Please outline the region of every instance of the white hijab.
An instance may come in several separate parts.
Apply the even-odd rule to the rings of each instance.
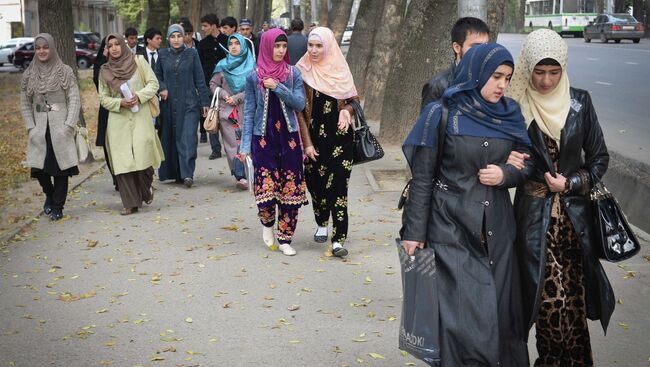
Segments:
[[[566,42],[554,31],[547,29],[542,29],[532,32],[527,36],[516,64],[514,72],[507,94],[519,103],[528,127],[534,119],[542,132],[556,141],[559,147],[561,133],[567,118],[570,106],[570,85],[567,72],[568,50]],[[548,58],[552,59],[558,62],[562,68],[561,78],[555,89],[546,95],[541,94],[536,91],[532,83],[532,75],[534,67],[542,60]]]

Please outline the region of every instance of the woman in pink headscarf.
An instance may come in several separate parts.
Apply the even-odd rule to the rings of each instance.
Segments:
[[[254,168],[254,191],[259,217],[263,226],[263,240],[270,249],[278,248],[287,256],[295,255],[296,251],[290,245],[297,223],[298,209],[307,202],[302,161],[303,155],[296,113],[303,110],[305,103],[302,79],[299,71],[289,65],[289,57],[287,53],[287,36],[281,29],[271,29],[262,35],[256,71],[251,73],[246,79],[244,113],[244,122],[239,152],[242,162],[250,153]],[[277,207],[277,236],[274,232],[276,220]]]
[[[332,245],[332,254],[342,258],[349,252],[343,246],[347,238],[348,223],[347,202],[348,184],[353,164],[354,132],[350,126],[353,109],[349,102],[354,99],[359,100],[349,67],[330,28],[316,27],[310,33],[308,39],[308,51],[296,65],[302,74],[307,102],[301,121],[308,126],[307,133],[302,134],[303,143],[308,160],[305,166],[305,174],[308,188],[311,194],[315,217],[318,227],[314,236],[316,242],[326,242],[328,238],[328,223],[330,214],[333,222]]]

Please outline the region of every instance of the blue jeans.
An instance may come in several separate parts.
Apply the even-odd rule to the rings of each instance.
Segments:
[[[212,153],[220,153],[222,149],[221,142],[220,144],[219,137],[219,133],[218,130],[215,134],[210,133],[208,134],[211,147]]]

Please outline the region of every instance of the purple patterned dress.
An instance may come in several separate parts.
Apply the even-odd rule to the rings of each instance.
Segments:
[[[268,228],[275,225],[276,205],[278,209],[278,228],[277,239],[280,244],[290,244],[297,224],[298,208],[307,203],[303,167],[303,155],[298,132],[289,132],[279,99],[274,92],[269,92],[268,115],[264,130],[266,135],[262,136],[253,135],[251,150],[253,163],[255,168],[254,179],[254,192],[261,223]]]

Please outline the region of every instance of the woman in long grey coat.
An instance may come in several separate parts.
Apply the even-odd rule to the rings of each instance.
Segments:
[[[193,185],[198,141],[197,131],[201,114],[206,115],[210,102],[210,94],[206,86],[201,64],[197,51],[192,48],[186,48],[183,42],[184,30],[179,24],[169,26],[167,33],[169,48],[160,50],[155,72],[160,85],[162,127],[161,128],[161,138],[165,159],[159,170],[159,177],[161,181],[173,179],[189,188]]]
[[[74,138],[76,125],[80,107],[80,97],[77,82],[72,69],[63,63],[58,55],[53,37],[45,32],[35,37],[35,57],[23,76],[21,87],[21,111],[28,133],[27,164],[31,169],[31,177],[38,179],[45,195],[44,212],[54,220],[62,219],[68,189],[68,177],[79,173],[77,166],[78,162]]]
[[[519,276],[514,248],[515,234],[515,219],[508,189],[524,181],[531,171],[529,163],[522,171],[505,163],[512,150],[527,152],[530,144],[519,107],[514,101],[503,96],[513,70],[513,56],[502,46],[494,43],[472,47],[458,65],[454,85],[446,90],[441,101],[433,102],[425,107],[404,145],[404,151],[410,165],[413,177],[403,216],[402,241],[408,253],[417,256],[416,249],[427,246],[435,250],[439,309],[440,315],[430,315],[439,319],[439,331],[441,366],[490,366],[515,367],[528,365],[526,335],[521,324],[522,312]],[[448,104],[448,120],[444,148],[437,173],[437,129],[442,116],[441,102]]]

